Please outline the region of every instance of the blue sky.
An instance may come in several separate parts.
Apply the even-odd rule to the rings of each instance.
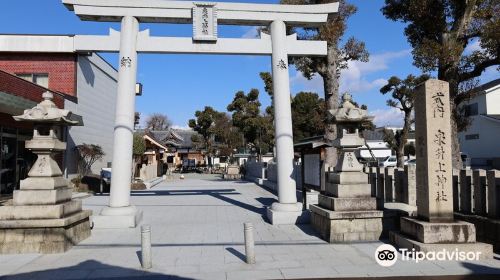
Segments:
[[[270,56],[179,55],[165,55],[141,54],[139,58],[138,81],[144,84],[144,95],[137,98],[136,105],[144,120],[148,114],[158,112],[166,114],[176,126],[185,127],[189,118],[194,118],[194,112],[208,105],[224,112],[236,92],[240,90],[247,92],[252,88],[258,88],[261,93],[260,98],[264,109],[270,102],[259,76],[260,71],[270,71]],[[403,33],[404,25],[385,19],[380,11],[384,0],[349,0],[358,7],[358,13],[350,18],[345,38],[353,36],[365,42],[371,55],[368,63],[351,63],[349,69],[342,72],[341,83],[341,92],[350,91],[358,103],[368,105],[370,112],[376,116],[376,125],[394,125],[402,122],[399,111],[386,107],[385,103],[387,98],[379,93],[380,88],[391,75],[403,77],[409,74],[420,74],[419,70],[412,65],[411,49]],[[0,12],[0,33],[41,34],[107,34],[110,27],[119,30],[119,25],[115,23],[85,22],[81,21],[63,6],[59,0],[26,0],[22,1],[4,0]],[[192,36],[192,25],[141,24],[141,30],[149,28],[152,36]],[[318,78],[308,81],[291,67],[290,76],[292,94],[302,91],[314,91],[323,96],[322,81]],[[255,27],[230,26],[219,26],[219,37],[255,37]],[[482,82],[486,82],[499,76],[494,68],[489,68],[481,78]],[[117,65],[118,59],[116,54],[102,54],[113,65]],[[275,3],[278,1],[247,0],[242,2]]]

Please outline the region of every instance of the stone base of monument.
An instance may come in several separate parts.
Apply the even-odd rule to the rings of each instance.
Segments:
[[[426,222],[415,218],[403,217],[401,220],[401,232],[391,232],[389,236],[392,243],[401,248],[413,249],[424,252],[436,252],[444,249],[448,251],[471,252],[478,252],[481,259],[491,259],[493,256],[493,246],[490,244],[476,242],[476,230],[474,224],[462,221],[446,222]]]
[[[137,227],[142,219],[143,214],[141,210],[137,209],[133,206],[129,206],[127,207],[106,207],[102,209],[99,215],[95,215],[91,217],[93,226],[95,228],[133,228]]]
[[[384,227],[383,211],[375,210],[341,211],[335,211],[326,209],[318,205],[310,205],[311,215],[311,223],[314,229],[318,231],[322,239],[330,243],[340,243],[356,241],[370,241],[379,240],[383,234]]]
[[[267,208],[267,217],[270,223],[274,225],[281,225],[302,224],[310,222],[310,216],[309,211],[303,211],[302,203],[285,204],[279,203],[273,203],[272,206]]]
[[[0,254],[7,254],[34,253],[40,253],[44,254],[51,253],[62,253],[67,251],[74,245],[89,237],[91,233],[89,218],[92,212],[89,210],[84,210],[62,218],[28,219],[20,219],[0,220]],[[3,206],[11,208],[18,212],[23,210],[25,214],[32,212],[25,208],[30,206]],[[26,209],[15,209],[17,207],[22,207]],[[39,208],[43,208],[43,206],[33,206]],[[18,218],[24,218],[21,214]]]

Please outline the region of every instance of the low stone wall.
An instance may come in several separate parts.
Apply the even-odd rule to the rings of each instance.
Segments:
[[[277,164],[273,162],[269,162],[271,163],[268,163],[267,172],[267,177],[270,181],[278,183],[277,182]]]
[[[372,196],[377,197],[379,208],[382,208],[384,203],[404,203],[412,206],[416,206],[416,169],[414,165],[407,165],[404,169],[391,167],[379,168],[375,167],[365,168],[365,171],[368,175],[368,180],[372,187]]]
[[[455,212],[455,219],[466,221],[474,224],[476,229],[476,239],[481,242],[492,244],[494,252],[500,253],[500,220],[496,219],[493,219],[476,215],[459,213]]]
[[[276,184],[277,182],[277,163],[271,162],[269,162],[267,168],[267,179],[272,182]],[[302,187],[302,175],[301,170],[302,166],[298,163],[294,163],[294,168],[292,176],[295,180],[297,189]]]
[[[453,198],[453,205],[456,218],[462,220],[476,224],[477,239],[480,241],[493,244],[496,252],[500,252],[500,170],[470,170],[453,170]],[[372,186],[372,192],[375,192],[378,205],[387,209],[387,205],[401,203],[415,207],[416,205],[416,165],[408,165],[403,169],[398,169],[393,167],[379,168],[365,168],[365,172],[368,174],[369,182]]]
[[[245,168],[245,176],[248,177],[253,178],[266,179],[266,163],[262,162],[250,161],[246,163]]]

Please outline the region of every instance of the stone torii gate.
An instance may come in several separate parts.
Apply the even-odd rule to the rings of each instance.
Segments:
[[[111,30],[109,36],[89,36],[78,35],[73,38],[74,51],[79,52],[92,51],[119,52],[119,74],[112,168],[111,190],[109,204],[99,215],[94,217],[95,227],[136,227],[142,213],[130,204],[130,185],[132,158],[132,146],[135,105],[135,90],[138,53],[174,53],[271,55],[275,114],[275,136],[278,170],[278,202],[273,204],[268,210],[267,215],[272,224],[292,224],[297,222],[302,214],[302,205],[296,201],[296,182],[292,179],[293,167],[293,145],[288,62],[288,56],[327,56],[327,43],[323,41],[300,41],[295,34],[286,36],[286,26],[312,27],[317,26],[327,21],[328,15],[338,11],[338,3],[315,5],[286,5],[148,0],[62,0],[63,4],[82,20],[93,21],[121,22],[121,32]],[[165,37],[153,37],[149,35],[149,30],[139,31],[139,23],[193,23],[193,38]],[[270,35],[263,33],[258,39],[228,38],[217,38],[217,28],[218,24],[236,25],[269,26]]]

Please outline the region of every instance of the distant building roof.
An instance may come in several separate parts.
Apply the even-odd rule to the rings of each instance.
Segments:
[[[500,85],[500,78],[499,78],[497,79],[496,79],[481,85],[471,90],[471,93],[480,95],[483,94],[487,93],[489,89],[491,89],[499,85]]]
[[[193,147],[192,136],[198,133],[193,130],[189,129],[173,129],[174,132],[183,139],[181,143],[180,144],[179,148],[190,149],[194,148]]]
[[[192,140],[192,136],[198,133],[190,129],[175,129],[169,128],[171,129],[158,131],[156,130],[141,129],[135,130],[139,133],[142,133],[147,135],[162,145],[169,147],[174,147],[180,149],[195,149]]]
[[[318,135],[320,136],[316,136],[302,139],[300,142],[294,144],[294,148],[299,150],[304,149],[312,149],[323,148],[332,147],[331,143],[329,143],[325,140],[323,135]]]

